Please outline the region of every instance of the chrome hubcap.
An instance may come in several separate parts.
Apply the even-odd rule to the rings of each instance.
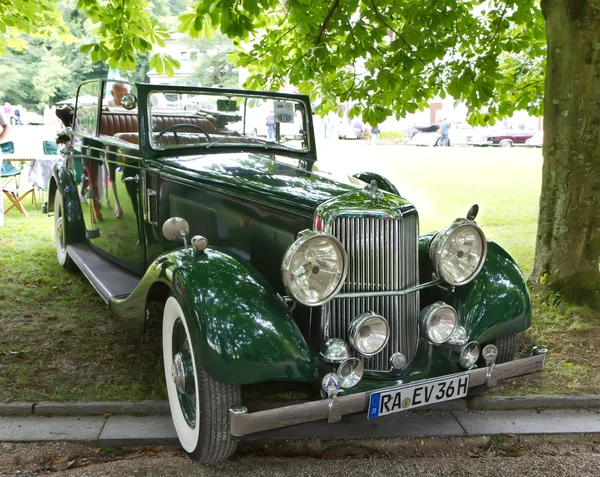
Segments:
[[[56,221],[56,228],[59,233],[62,233],[63,224],[63,220],[62,217],[58,217]]]
[[[177,353],[174,357],[173,360],[171,372],[173,381],[177,389],[181,393],[186,393],[186,376],[185,367],[183,361],[183,357],[181,353]]]

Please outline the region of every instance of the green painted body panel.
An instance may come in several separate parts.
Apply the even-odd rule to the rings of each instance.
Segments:
[[[65,226],[65,244],[70,244],[85,241],[85,225],[75,178],[73,171],[60,163],[54,166],[52,179],[50,181],[49,189],[48,212],[53,211],[55,194],[57,190],[62,194],[63,202],[63,220],[66,220]]]
[[[453,306],[458,312],[461,324],[466,328],[469,339],[484,343],[505,335],[525,331],[531,324],[531,298],[524,277],[511,256],[495,242],[489,241],[486,261],[481,271],[475,279],[466,285],[455,287],[454,293],[436,287],[421,292],[421,306],[423,307],[437,300],[441,300]],[[429,245],[434,234],[427,234],[420,237],[419,249],[420,277],[422,282],[431,280],[433,270],[429,256]]]
[[[361,181],[344,176],[333,176],[326,174],[311,172],[276,161],[271,155],[255,153],[226,153],[173,158],[163,160],[162,174],[181,180],[188,180],[196,186],[229,196],[242,198],[247,201],[266,206],[282,209],[298,215],[312,216],[316,207],[323,202],[349,192],[364,188],[365,184]]]
[[[116,313],[135,323],[144,322],[139,312],[145,309],[147,295],[152,285],[158,281],[168,285],[172,293],[179,301],[185,313],[200,361],[208,373],[218,381],[235,384],[243,384],[270,381],[292,381],[308,383],[315,383],[318,379],[307,344],[284,303],[262,276],[247,263],[230,253],[211,248],[202,253],[195,253],[190,249],[180,249],[161,256],[149,268],[143,280],[129,298],[115,301],[110,305]]]

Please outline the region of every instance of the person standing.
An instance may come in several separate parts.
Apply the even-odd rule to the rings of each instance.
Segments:
[[[0,110],[0,143],[4,142],[5,139],[8,135],[9,131],[9,127],[8,123],[3,114],[2,110]],[[0,226],[4,226],[4,212],[3,195],[0,183]],[[0,148],[0,170],[2,165],[2,152]]]
[[[275,138],[275,118],[274,114],[268,114],[266,122],[267,130],[267,137],[270,141],[271,140]]]
[[[380,129],[378,125],[376,125],[371,131],[371,145],[377,145],[379,137],[380,131]]]
[[[441,123],[440,128],[441,136],[439,142],[439,146],[446,146],[446,147],[450,146],[449,134],[449,130],[451,126],[451,123],[446,119],[448,118],[444,118]]]

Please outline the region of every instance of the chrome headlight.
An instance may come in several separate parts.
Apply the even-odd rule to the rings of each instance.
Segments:
[[[282,269],[282,276],[284,285],[292,298],[302,304],[309,306],[316,306],[325,303],[331,299],[338,293],[344,282],[347,272],[348,264],[347,255],[342,245],[336,238],[322,232],[305,232],[287,250],[283,260]]]
[[[351,323],[349,330],[349,340],[351,344],[357,352],[364,356],[372,356],[380,352],[386,345],[388,341],[390,330],[387,320],[381,316],[371,312],[367,312],[355,318]]]
[[[464,285],[475,278],[483,266],[487,252],[487,243],[484,233],[474,222],[464,219],[456,219],[453,224],[439,232],[432,241],[430,249],[430,254],[434,269],[438,276],[451,285]]]
[[[435,344],[441,344],[449,340],[453,333],[458,323],[458,317],[456,311],[450,306],[442,302],[436,302],[421,311],[421,320],[422,330],[429,341]]]

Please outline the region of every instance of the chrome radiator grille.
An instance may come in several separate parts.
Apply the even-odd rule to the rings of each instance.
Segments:
[[[365,217],[338,217],[333,221],[330,232],[341,241],[347,252],[349,260],[348,276],[340,293],[353,293],[402,290],[418,284],[418,214],[411,214],[399,219],[384,219]],[[353,318],[368,311],[372,311],[386,318],[390,326],[390,336],[389,343],[383,351],[365,362],[365,369],[375,371],[387,371],[391,370],[390,357],[396,352],[402,352],[409,363],[416,353],[418,340],[419,292],[400,296],[344,298],[335,298],[324,306],[325,330],[325,338],[340,338],[347,341],[349,327]]]

